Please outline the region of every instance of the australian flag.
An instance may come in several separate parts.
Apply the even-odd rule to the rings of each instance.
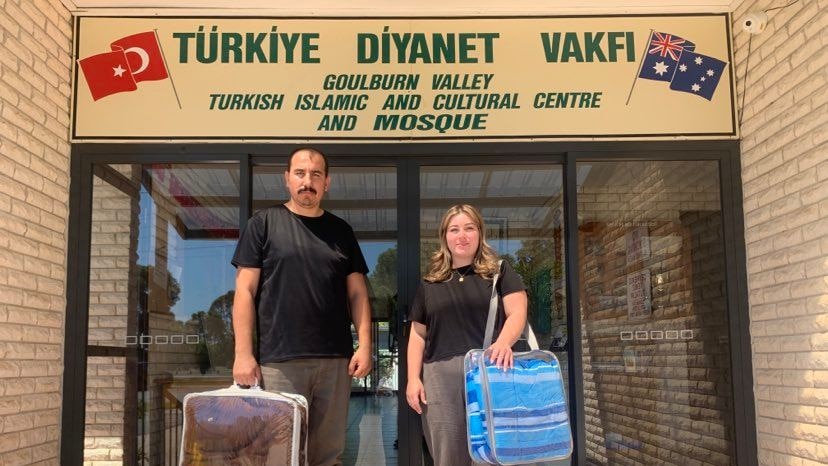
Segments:
[[[708,100],[712,100],[713,95],[726,66],[726,62],[704,55],[688,51],[684,51],[681,55],[670,85],[670,89],[695,94]]]
[[[683,51],[695,51],[695,44],[680,37],[671,34],[653,31],[649,37],[648,51],[644,59],[639,75],[640,78],[670,82],[672,78],[682,52]]]

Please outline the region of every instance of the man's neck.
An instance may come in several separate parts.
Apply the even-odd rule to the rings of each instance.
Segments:
[[[284,205],[289,210],[294,213],[298,215],[309,217],[318,217],[323,215],[324,211],[318,205],[314,207],[308,208],[302,206],[296,203],[292,200],[288,200]]]

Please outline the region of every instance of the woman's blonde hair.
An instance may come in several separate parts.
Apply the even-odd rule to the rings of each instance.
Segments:
[[[480,212],[473,206],[467,204],[453,205],[444,213],[438,233],[440,247],[432,254],[428,271],[423,278],[429,282],[439,282],[449,280],[452,274],[452,267],[451,255],[446,240],[446,235],[450,222],[456,215],[465,214],[475,223],[479,231],[479,244],[473,262],[473,268],[475,273],[480,275],[487,279],[492,279],[498,268],[498,255],[486,240],[486,228]]]

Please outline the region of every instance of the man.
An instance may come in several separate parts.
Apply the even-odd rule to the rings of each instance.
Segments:
[[[325,466],[341,464],[340,456],[344,448],[348,404],[352,377],[364,377],[370,372],[372,364],[370,323],[371,315],[365,277],[367,266],[351,227],[343,220],[320,208],[320,203],[330,184],[327,161],[321,152],[308,148],[302,148],[291,153],[284,177],[291,199],[285,203],[253,214],[240,238],[232,263],[237,268],[236,289],[233,307],[233,325],[235,336],[234,380],[241,385],[253,385],[262,380],[266,390],[303,394],[309,402],[308,465]],[[358,333],[359,347],[354,353],[350,327],[352,320]],[[254,324],[258,330],[257,359],[253,347]]]

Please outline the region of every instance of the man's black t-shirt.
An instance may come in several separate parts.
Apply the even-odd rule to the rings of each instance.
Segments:
[[[481,348],[484,342],[485,332],[492,287],[492,280],[487,280],[473,273],[472,265],[456,269],[450,280],[442,282],[422,282],[413,301],[409,319],[424,324],[427,328],[424,362],[438,361],[465,354],[470,349]],[[504,261],[497,286],[499,294],[497,316],[493,341],[495,341],[505,320],[502,297],[506,295],[526,289],[520,277],[508,263]],[[463,283],[459,281],[459,275],[465,275]]]
[[[346,276],[355,272],[366,274],[368,269],[352,229],[345,221],[327,211],[318,217],[301,216],[280,205],[257,212],[250,219],[239,240],[232,262],[233,266],[260,268],[261,272],[256,299],[259,363],[279,362],[299,358],[326,357],[350,357],[353,353]]]

